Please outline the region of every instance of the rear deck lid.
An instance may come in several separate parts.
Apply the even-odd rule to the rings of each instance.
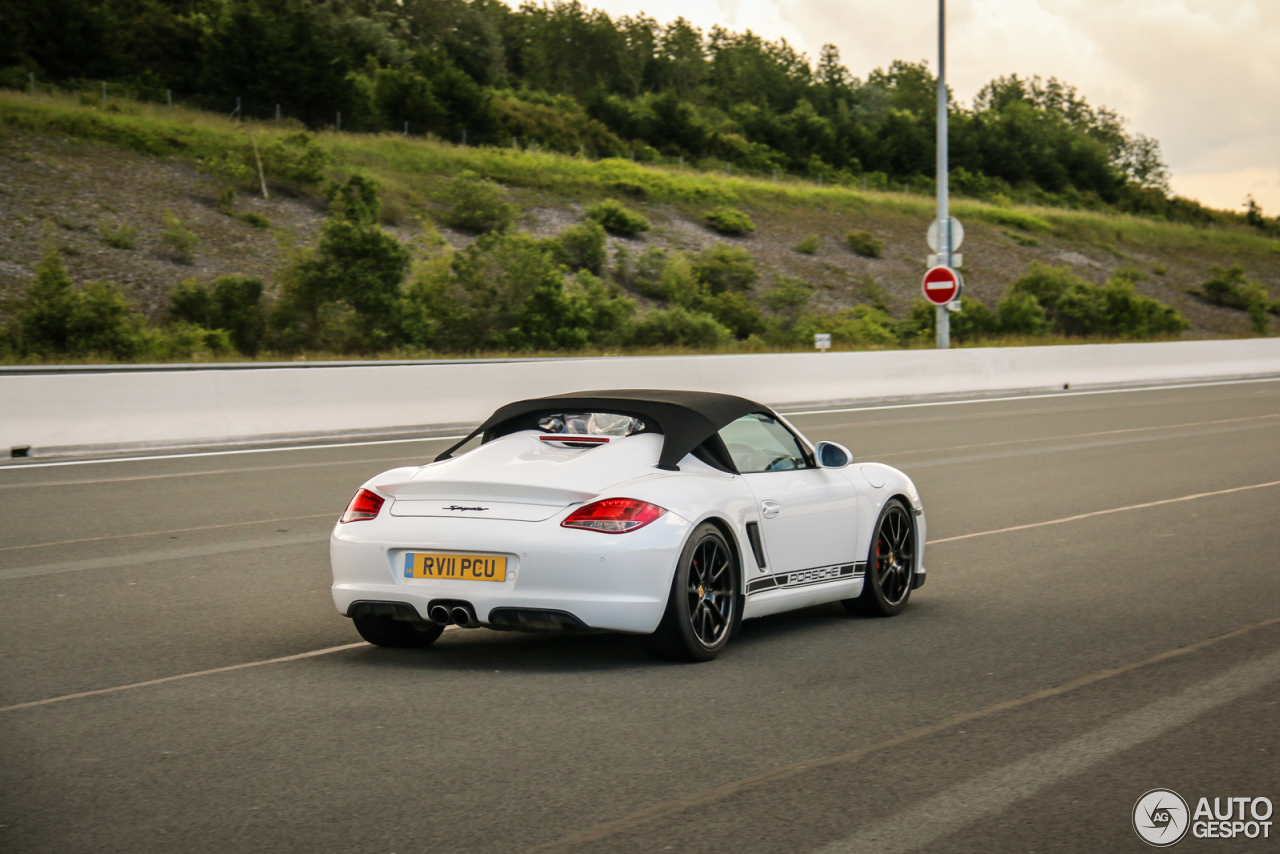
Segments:
[[[437,517],[483,519],[536,522],[548,519],[562,511],[565,504],[554,505],[480,500],[398,499],[392,504],[390,512],[393,517]]]

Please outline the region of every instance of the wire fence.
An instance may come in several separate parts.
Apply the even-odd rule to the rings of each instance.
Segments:
[[[620,159],[650,165],[757,180],[843,187],[884,192],[931,194],[934,190],[918,177],[908,183],[880,172],[852,173],[847,170],[810,169],[807,174],[790,172],[777,167],[755,168],[712,157],[694,158],[681,154],[667,155],[642,144],[622,150],[597,151],[582,145],[552,147],[529,135],[502,133],[473,134],[468,127],[431,127],[425,122],[406,119],[393,128],[372,128],[348,115],[345,128],[342,110],[323,111],[297,103],[193,92],[181,92],[157,83],[125,83],[77,78],[56,80],[28,71],[22,81],[12,73],[0,81],[0,87],[23,90],[32,95],[42,94],[76,98],[84,106],[119,109],[120,102],[132,102],[220,114],[230,119],[271,123],[333,133],[398,133],[405,137],[426,138],[464,146],[507,148],[530,152],[547,152],[593,160]]]

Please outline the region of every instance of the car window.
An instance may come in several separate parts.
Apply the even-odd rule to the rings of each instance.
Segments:
[[[738,471],[742,473],[789,470],[809,467],[804,454],[796,438],[781,424],[770,416],[758,413],[742,417],[723,428],[719,433]]]

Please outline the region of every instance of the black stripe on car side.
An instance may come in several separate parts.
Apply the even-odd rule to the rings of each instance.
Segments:
[[[747,595],[777,588],[790,589],[794,588],[863,577],[866,566],[866,562],[856,562],[802,570],[788,573],[779,573],[750,580],[747,586]]]

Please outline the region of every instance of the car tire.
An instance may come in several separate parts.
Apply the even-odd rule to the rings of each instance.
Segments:
[[[424,648],[429,646],[439,638],[444,630],[443,626],[433,622],[417,622],[401,621],[378,617],[354,617],[353,621],[358,632],[363,639],[372,644],[384,647],[397,648]]]
[[[646,638],[646,648],[656,657],[667,660],[693,662],[709,661],[717,657],[727,644],[740,611],[742,600],[737,559],[720,529],[712,523],[704,523],[696,528],[683,549],[673,580],[665,613],[656,631]]]
[[[848,613],[865,616],[887,617],[899,615],[906,607],[911,593],[918,550],[916,542],[916,528],[911,510],[900,499],[894,498],[885,503],[875,527],[867,562],[862,593],[856,598],[841,601]]]

